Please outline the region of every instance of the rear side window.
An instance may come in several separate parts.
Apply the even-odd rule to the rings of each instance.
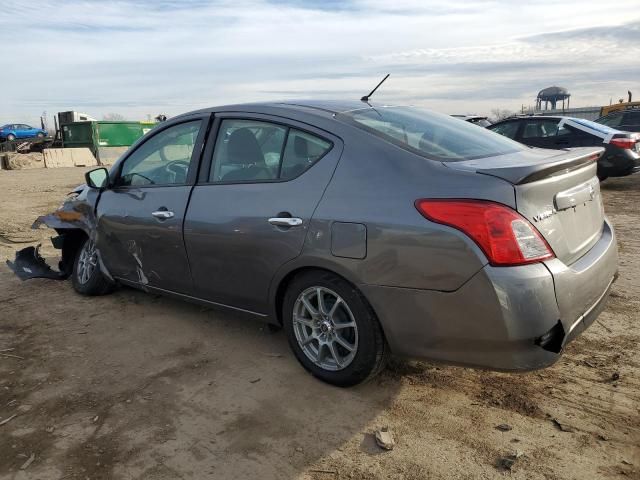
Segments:
[[[442,161],[461,161],[500,155],[524,150],[526,147],[513,141],[467,122],[462,122],[450,116],[411,107],[371,107],[338,114],[336,117],[399,147],[427,158]]]
[[[331,147],[331,143],[323,139],[299,130],[290,129],[287,142],[284,152],[281,169],[280,178],[285,179],[295,178],[307,169],[328,152]]]
[[[496,125],[490,129],[494,132],[509,138],[514,139],[517,133],[519,125],[519,122],[515,121],[511,121]]]
[[[526,121],[523,129],[522,138],[542,138],[556,136],[558,131],[558,121],[549,120],[545,121]]]
[[[333,147],[331,143],[314,135],[285,126],[262,121],[226,119],[221,122],[214,151],[212,167],[209,177],[209,182],[252,182],[287,180],[297,177],[328,152]]]

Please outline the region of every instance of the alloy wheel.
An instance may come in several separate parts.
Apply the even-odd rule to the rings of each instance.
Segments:
[[[93,274],[97,266],[97,256],[95,244],[92,240],[88,240],[83,246],[78,259],[77,272],[77,280],[83,285],[87,283]]]
[[[314,286],[304,290],[296,299],[293,310],[293,324],[295,336],[299,346],[306,356],[316,365],[325,370],[336,371],[346,368],[353,360],[357,352],[358,344],[358,328],[352,312],[345,300],[335,292],[325,287]]]

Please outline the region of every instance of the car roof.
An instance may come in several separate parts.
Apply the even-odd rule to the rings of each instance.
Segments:
[[[316,109],[334,113],[343,113],[349,111],[357,110],[361,109],[374,108],[373,105],[357,100],[291,100],[281,102],[273,103],[270,105],[288,106],[294,108]]]
[[[200,113],[231,112],[264,113],[277,113],[290,112],[325,117],[331,117],[336,114],[357,110],[372,109],[376,107],[389,106],[381,104],[379,105],[356,100],[284,100],[282,101],[260,102],[233,104],[206,108],[182,114],[172,119]]]
[[[233,104],[211,107],[200,111],[218,111],[233,110],[250,111],[256,108],[267,107],[273,107],[293,109],[295,110],[302,109],[308,110],[309,109],[323,111],[331,113],[341,113],[360,109],[373,108],[373,104],[360,101],[338,100],[282,100],[284,101],[253,102]],[[383,105],[376,105],[380,107]]]

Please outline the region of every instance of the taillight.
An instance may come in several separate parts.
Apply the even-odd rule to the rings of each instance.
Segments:
[[[470,237],[482,250],[493,266],[509,266],[522,265],[537,262],[554,257],[553,251],[534,226],[514,210],[504,205],[490,201],[474,200],[421,199],[415,202],[415,206],[422,215],[429,220],[458,229]]]
[[[623,149],[634,149],[635,145],[638,140],[636,137],[623,137],[619,138],[612,138],[609,143]]]

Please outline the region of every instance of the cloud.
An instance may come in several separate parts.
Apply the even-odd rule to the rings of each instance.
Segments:
[[[633,21],[630,23],[619,25],[612,29],[611,26],[600,26],[545,33],[530,36],[522,38],[523,41],[533,43],[543,43],[547,44],[556,41],[583,41],[594,42],[598,41],[609,42],[623,42],[637,48],[640,38],[640,21]]]
[[[17,44],[15,50],[4,51],[1,80],[0,121],[32,121],[42,112],[75,109],[98,116],[115,110],[131,118],[146,118],[146,114],[175,114],[195,108],[246,101],[319,97],[358,98],[369,91],[386,72],[393,75],[375,96],[381,101],[413,103],[448,112],[487,112],[493,107],[514,108],[531,103],[538,90],[558,83],[572,91],[572,105],[603,104],[624,94],[628,89],[640,91],[640,66],[632,58],[640,58],[640,15],[620,25],[620,11],[633,12],[638,0],[615,0],[604,4],[597,2],[535,0],[520,4],[504,0],[474,0],[459,3],[442,0],[409,0],[397,3],[380,0],[183,0],[117,0],[110,2],[91,0],[37,1],[4,0],[0,26],[0,41],[4,45]]]

